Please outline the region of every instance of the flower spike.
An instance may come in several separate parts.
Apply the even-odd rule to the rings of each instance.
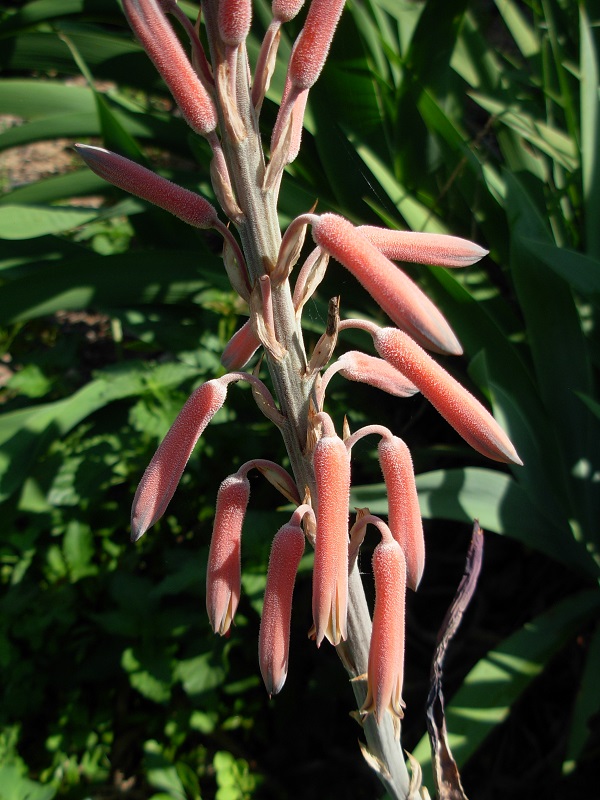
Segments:
[[[344,442],[336,435],[328,415],[321,413],[316,416],[325,421],[325,433],[316,443],[313,454],[313,463],[317,490],[316,537],[313,576],[313,616],[316,640],[318,647],[325,636],[335,646],[346,637],[347,596],[348,586],[348,517],[350,482],[350,458]]]

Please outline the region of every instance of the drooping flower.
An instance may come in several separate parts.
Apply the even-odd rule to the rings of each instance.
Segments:
[[[304,551],[305,536],[300,523],[303,515],[312,511],[308,505],[301,505],[293,514],[290,522],[280,528],[273,540],[269,561],[259,635],[259,662],[262,676],[269,695],[279,693],[286,679],[288,670],[290,626],[293,592],[297,570]]]
[[[227,392],[227,384],[221,380],[214,379],[205,383],[193,392],[186,402],[146,469],[135,495],[132,508],[131,521],[132,540],[137,541],[164,513],[172,497],[191,454],[199,438],[214,415],[224,403]]]
[[[345,444],[335,433],[333,425],[327,415],[321,414],[328,421],[324,434],[316,443],[313,454],[313,463],[317,495],[315,558],[313,570],[313,615],[316,642],[319,646],[325,636],[335,646],[346,637],[348,574],[348,518],[350,483],[350,460]]]
[[[372,564],[375,583],[375,601],[372,632],[369,650],[367,681],[367,696],[361,710],[364,714],[373,713],[377,721],[381,721],[386,710],[391,712],[397,734],[399,730],[397,723],[404,715],[403,709],[405,705],[402,696],[404,671],[406,564],[401,547],[385,529],[384,524],[380,521],[379,528],[382,534],[382,540],[374,550]]]
[[[462,349],[455,335],[439,310],[408,276],[387,258],[356,228],[342,217],[332,214],[325,214],[321,216],[311,215],[313,237],[316,243],[351,272],[392,320],[397,325],[427,347],[439,352],[457,354],[462,353]]]
[[[423,573],[425,562],[425,541],[412,460],[409,449],[401,439],[395,436],[383,436],[377,449],[388,496],[388,524],[394,538],[399,544],[406,560],[406,580],[408,587],[416,591]]]
[[[218,493],[207,568],[206,603],[210,624],[215,632],[225,636],[228,632],[239,603],[241,592],[241,544],[242,528],[250,493],[250,486],[246,473],[242,471],[231,475],[222,482]]]

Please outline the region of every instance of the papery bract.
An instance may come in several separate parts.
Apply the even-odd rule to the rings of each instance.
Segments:
[[[245,474],[232,474],[222,482],[218,494],[207,568],[206,603],[210,623],[214,631],[222,635],[228,632],[239,602],[241,591],[241,542],[242,528],[250,493],[250,484]]]

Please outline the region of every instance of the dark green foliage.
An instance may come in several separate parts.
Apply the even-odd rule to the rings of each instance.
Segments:
[[[244,536],[244,595],[231,637],[221,640],[211,634],[204,609],[205,566],[217,485],[249,457],[281,458],[284,446],[243,389],[236,386],[199,443],[165,518],[135,547],[128,542],[128,512],[137,481],[191,388],[220,373],[220,351],[244,318],[224,276],[218,236],[198,232],[106,185],[73,159],[65,173],[11,187],[1,160],[11,147],[55,139],[101,141],[212,199],[207,150],[172,113],[172,104],[112,0],[36,0],[0,10],[0,112],[22,122],[0,133],[0,353],[6,381],[0,396],[0,564],[0,799],[107,797],[239,800],[246,798],[374,797],[379,786],[360,759],[350,691],[333,650],[306,642],[310,611],[310,554],[304,558],[294,607],[290,672],[283,694],[270,702],[260,682],[256,651],[261,599],[271,538],[284,519],[280,497],[256,476]],[[458,581],[473,516],[489,532],[479,594],[448,668],[448,727],[468,793],[479,798],[576,796],[597,760],[600,652],[598,620],[600,430],[598,302],[600,295],[598,25],[591,3],[556,0],[435,3],[353,0],[344,15],[327,67],[312,93],[303,148],[281,187],[281,224],[318,203],[357,222],[461,234],[491,249],[489,258],[465,272],[407,266],[447,315],[465,346],[465,358],[443,363],[487,400],[510,433],[526,466],[510,473],[469,451],[419,396],[401,402],[335,378],[328,395],[337,422],[347,413],[352,429],[368,422],[384,423],[406,439],[414,455],[427,536],[428,560],[423,588],[410,600],[404,745],[428,764],[423,702],[434,637]],[[316,341],[325,324],[327,297],[341,294],[342,311],[384,319],[346,271],[333,264],[317,299],[306,306],[307,340]],[[362,444],[353,469],[355,504],[385,514],[385,497],[374,454]],[[263,110],[265,129],[272,123],[286,70],[281,63]],[[271,4],[259,0],[249,53],[253,59]],[[71,205],[71,198],[105,196],[104,206]],[[298,22],[284,33],[281,54],[288,53]],[[359,333],[347,334],[341,346],[367,345]]]

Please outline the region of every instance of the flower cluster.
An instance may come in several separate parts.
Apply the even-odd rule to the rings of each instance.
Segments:
[[[133,540],[139,539],[164,513],[198,438],[225,401],[230,382],[249,381],[259,408],[281,429],[294,477],[276,463],[260,459],[249,461],[222,482],[218,494],[207,572],[207,611],[214,631],[228,634],[241,596],[241,534],[250,492],[248,471],[256,468],[296,507],[289,521],[277,533],[272,543],[259,639],[259,666],[269,694],[279,693],[287,676],[292,592],[306,538],[314,548],[311,634],[319,646],[325,638],[336,646],[348,638],[348,579],[369,524],[381,535],[372,560],[376,591],[363,714],[373,713],[378,722],[388,709],[396,720],[402,717],[405,588],[417,589],[423,572],[425,549],[411,456],[405,443],[378,424],[339,436],[325,407],[327,385],[336,373],[399,397],[421,393],[474,449],[495,461],[521,463],[512,443],[487,410],[426,352],[461,354],[461,345],[443,315],[399,266],[398,261],[460,267],[476,263],[487,251],[459,237],[355,226],[337,214],[307,212],[293,221],[282,237],[276,223],[277,198],[283,171],[298,155],[307,96],[322,69],[344,5],[343,0],[312,0],[289,59],[285,88],[266,158],[260,139],[258,120],[277,56],[281,27],[300,13],[304,0],[272,0],[272,19],[253,70],[249,64],[245,43],[252,20],[251,0],[205,0],[203,9],[208,55],[195,27],[173,0],[122,0],[129,23],[170,90],[183,118],[212,148],[211,175],[216,197],[234,228],[227,227],[207,200],[116,154],[95,146],[77,145],[77,150],[92,170],[119,187],[157,205],[197,228],[214,228],[224,237],[224,263],[234,289],[248,305],[250,318],[228,343],[221,362],[229,372],[200,386],[187,401],[144,474],[134,499],[131,519]],[[332,301],[329,323],[310,358],[305,356],[301,325],[302,309],[321,283],[330,258],[336,260],[357,279],[395,325],[382,328],[367,320],[339,319],[337,304]],[[352,447],[363,435],[379,435],[378,455],[389,499],[388,524],[362,508],[350,527],[349,510]],[[369,334],[376,354],[349,350],[332,362],[338,335],[352,326]],[[263,347],[275,397],[257,375],[242,371],[257,349]],[[168,17],[178,22],[190,43],[188,56]],[[314,246],[307,252],[305,239],[310,227]]]

